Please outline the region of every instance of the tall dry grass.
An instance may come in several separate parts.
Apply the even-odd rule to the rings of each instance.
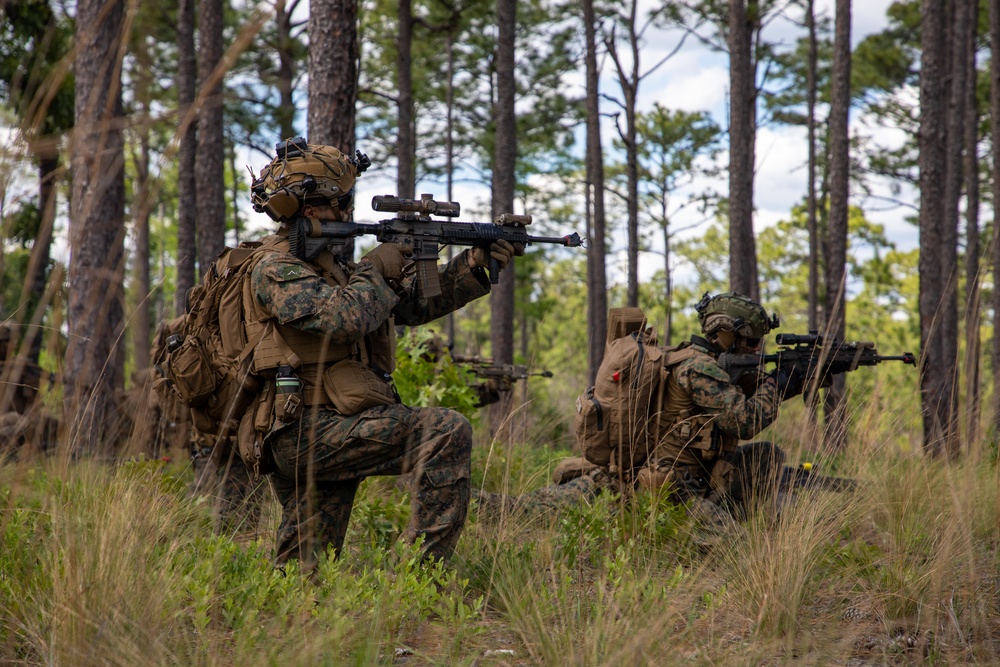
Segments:
[[[1000,633],[1000,560],[997,556],[1000,484],[995,460],[985,455],[943,464],[906,448],[905,420],[874,399],[850,416],[855,427],[848,453],[818,463],[821,472],[856,477],[861,485],[853,494],[802,490],[775,515],[763,509],[732,528],[725,541],[711,549],[698,548],[699,527],[682,508],[641,494],[626,504],[607,493],[554,514],[473,515],[449,567],[422,566],[417,551],[394,542],[409,517],[407,497],[389,481],[369,480],[359,494],[343,560],[322,562],[319,584],[290,566],[283,575],[271,566],[271,535],[278,517],[276,505],[268,506],[262,540],[238,534],[212,535],[211,501],[188,496],[189,471],[160,463],[140,462],[117,466],[53,461],[4,465],[0,470],[2,552],[0,556],[1,662],[33,665],[430,664],[623,665],[959,663],[995,661]],[[559,453],[530,442],[496,442],[476,450],[476,484],[522,492],[543,486]],[[799,414],[793,409],[768,435],[788,448],[790,462],[811,457]]]

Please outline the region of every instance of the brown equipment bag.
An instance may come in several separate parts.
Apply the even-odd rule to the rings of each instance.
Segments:
[[[154,362],[162,375],[153,387],[161,397],[177,400],[190,409],[195,430],[214,438],[236,435],[240,421],[262,388],[262,378],[251,372],[251,354],[257,341],[247,341],[243,323],[242,294],[244,283],[256,263],[264,254],[259,243],[245,243],[236,248],[227,248],[206,272],[202,283],[194,287],[190,293],[187,316],[171,322],[172,333],[154,349]]]
[[[656,333],[644,327],[645,317],[635,318],[635,309],[612,309],[609,313],[609,321],[616,322],[616,333],[628,332],[607,342],[603,362],[598,370],[594,385],[590,387],[577,399],[573,431],[587,461],[599,466],[610,466],[623,470],[632,470],[644,462],[652,445],[647,431],[649,412],[653,397],[658,387],[662,370],[662,351],[657,345]]]

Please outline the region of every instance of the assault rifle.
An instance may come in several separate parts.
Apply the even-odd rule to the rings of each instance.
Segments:
[[[827,344],[818,332],[813,331],[807,334],[777,334],[775,341],[781,347],[773,354],[744,354],[724,353],[719,356],[719,365],[728,372],[734,383],[750,372],[762,373],[765,363],[787,368],[795,366],[804,371],[806,387],[824,386],[832,375],[856,370],[862,366],[873,366],[886,361],[897,361],[916,366],[916,356],[909,352],[891,356],[879,354],[873,341],[842,342],[835,340]]]
[[[820,475],[814,472],[812,464],[807,462],[796,467],[784,466],[782,471],[779,488],[783,491],[792,491],[798,488],[816,489],[839,492],[847,492],[854,491],[857,487],[857,481],[853,479]]]
[[[495,364],[492,359],[475,356],[469,357],[457,355],[452,357],[453,363],[469,366],[468,370],[485,381],[481,383],[470,385],[479,394],[479,401],[474,407],[481,407],[499,401],[501,391],[511,391],[516,380],[524,380],[530,377],[553,377],[553,373],[547,370],[531,371],[525,366],[509,364]]]
[[[442,245],[454,245],[479,247],[487,250],[494,241],[505,240],[523,252],[524,246],[534,243],[554,244],[569,247],[580,247],[584,242],[576,232],[562,237],[530,236],[525,229],[532,221],[532,216],[501,213],[493,223],[434,220],[431,216],[454,218],[460,215],[460,203],[437,201],[430,195],[421,195],[421,200],[405,199],[390,195],[374,196],[372,204],[375,211],[399,213],[397,217],[370,223],[342,222],[300,217],[291,222],[289,237],[292,253],[300,259],[307,261],[313,259],[334,239],[346,240],[356,236],[371,234],[381,243],[401,243],[411,245],[417,274],[419,295],[424,298],[432,298],[441,294],[439,276],[437,271],[438,253]],[[488,272],[491,283],[496,284],[499,279],[499,267],[495,259],[490,258]]]

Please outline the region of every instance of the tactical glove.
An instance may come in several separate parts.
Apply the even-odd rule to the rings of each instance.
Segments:
[[[488,269],[490,256],[498,263],[499,270],[503,270],[508,264],[512,256],[517,255],[523,255],[523,250],[517,254],[515,247],[505,240],[499,239],[490,244],[489,250],[489,255],[483,248],[477,247],[472,248],[470,253],[474,266]]]
[[[779,396],[784,400],[801,394],[803,387],[805,377],[803,371],[796,365],[780,366],[771,372],[771,377],[775,380]]]
[[[399,277],[405,264],[412,255],[412,247],[406,244],[388,243],[383,243],[367,253],[362,259],[372,263],[386,280],[393,280]]]

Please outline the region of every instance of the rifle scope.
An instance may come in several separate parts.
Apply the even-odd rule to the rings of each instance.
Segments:
[[[444,202],[434,200],[432,195],[423,194],[419,200],[401,198],[391,195],[373,196],[372,207],[375,211],[386,212],[412,212],[427,215],[435,215],[447,217],[459,217],[461,208],[459,202]]]
[[[815,345],[822,344],[822,336],[816,332],[811,332],[807,334],[777,334],[775,340],[778,345],[790,346],[795,345]]]

